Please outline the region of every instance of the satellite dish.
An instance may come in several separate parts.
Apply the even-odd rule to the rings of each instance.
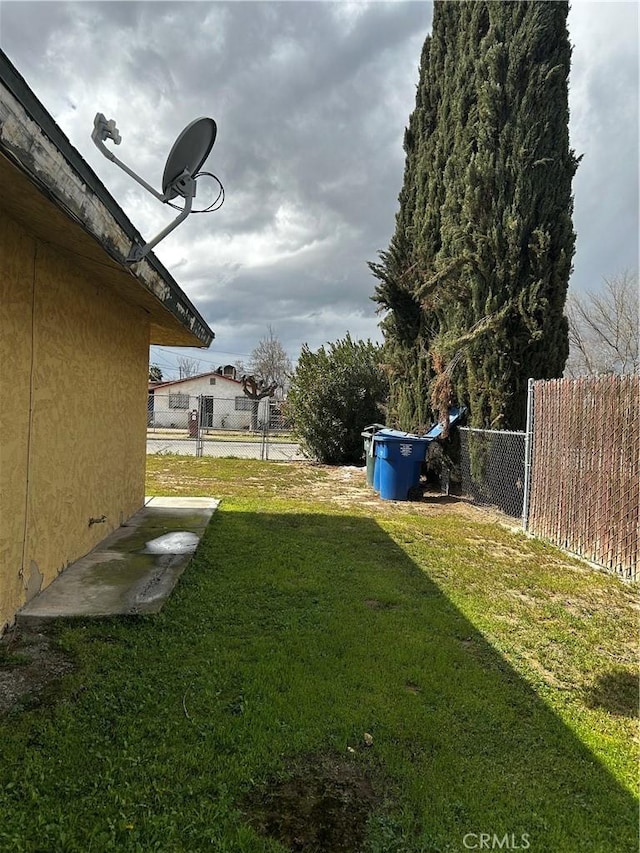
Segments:
[[[97,113],[94,119],[94,128],[91,135],[94,142],[103,155],[113,162],[162,202],[174,207],[170,200],[180,196],[185,199],[185,205],[178,217],[158,235],[142,247],[134,243],[125,263],[136,263],[143,259],[151,249],[180,224],[192,211],[192,203],[196,193],[196,184],[200,171],[214,144],[217,133],[217,125],[213,119],[204,117],[192,121],[178,136],[167,158],[162,180],[162,193],[160,193],[123,163],[103,144],[107,138],[112,139],[115,144],[120,144],[121,138],[114,120],[107,121],[103,114]],[[220,191],[214,203],[203,210],[194,212],[209,212],[219,209],[224,200],[224,190],[218,178],[210,173],[200,173],[214,178],[220,186]]]
[[[167,158],[162,180],[162,192],[168,198],[174,198],[180,193],[173,187],[186,173],[192,178],[198,173],[208,156],[216,139],[217,129],[215,121],[210,118],[200,118],[191,122],[180,134],[176,140]]]

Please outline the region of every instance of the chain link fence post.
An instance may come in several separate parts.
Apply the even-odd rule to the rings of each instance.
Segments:
[[[197,420],[198,426],[196,444],[196,457],[203,457],[203,408],[202,395],[198,395],[198,416]]]
[[[533,426],[535,414],[534,405],[534,382],[533,378],[528,378],[528,385],[526,427],[525,435],[524,464],[523,505],[522,516],[522,526],[525,532],[528,528],[529,507],[531,484],[532,443],[533,433]]]
[[[271,413],[271,403],[268,403],[266,417],[262,422],[261,441],[261,460],[263,461],[268,460],[268,426]]]

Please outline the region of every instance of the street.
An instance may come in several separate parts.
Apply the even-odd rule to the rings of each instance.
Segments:
[[[299,446],[295,443],[267,439],[264,443],[260,441],[236,441],[222,440],[218,441],[206,439],[202,443],[203,455],[219,458],[230,457],[249,459],[259,459],[264,458],[274,461],[288,461],[301,460],[305,458]],[[179,455],[195,456],[197,439],[183,439],[164,438],[148,438],[147,443],[147,454],[169,453]]]

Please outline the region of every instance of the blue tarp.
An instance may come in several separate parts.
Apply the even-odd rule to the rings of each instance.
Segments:
[[[419,436],[415,434],[384,428],[375,433],[373,437],[375,441],[385,437],[399,440],[402,439],[408,441],[425,441],[430,442],[440,437],[443,432],[443,426],[439,423],[435,423],[426,434]],[[452,408],[449,411],[449,425],[450,427],[457,423],[466,412],[466,407]]]

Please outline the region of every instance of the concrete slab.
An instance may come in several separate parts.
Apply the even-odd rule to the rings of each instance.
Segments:
[[[71,565],[44,590],[20,610],[16,618],[19,625],[34,628],[51,619],[131,615],[159,612],[188,564],[219,501],[212,498],[157,498],[146,499],[145,506],[123,525],[108,536],[91,552]]]
[[[131,519],[124,524],[122,528],[134,525],[139,525],[143,519],[147,527],[167,530],[172,529],[173,520],[176,516],[181,518],[184,529],[203,532],[219,503],[218,499],[207,497],[157,497],[145,497],[145,503],[142,509]]]
[[[206,509],[216,509],[220,501],[214,498],[201,496],[197,497],[182,497],[160,496],[145,496],[144,505],[156,508]]]

